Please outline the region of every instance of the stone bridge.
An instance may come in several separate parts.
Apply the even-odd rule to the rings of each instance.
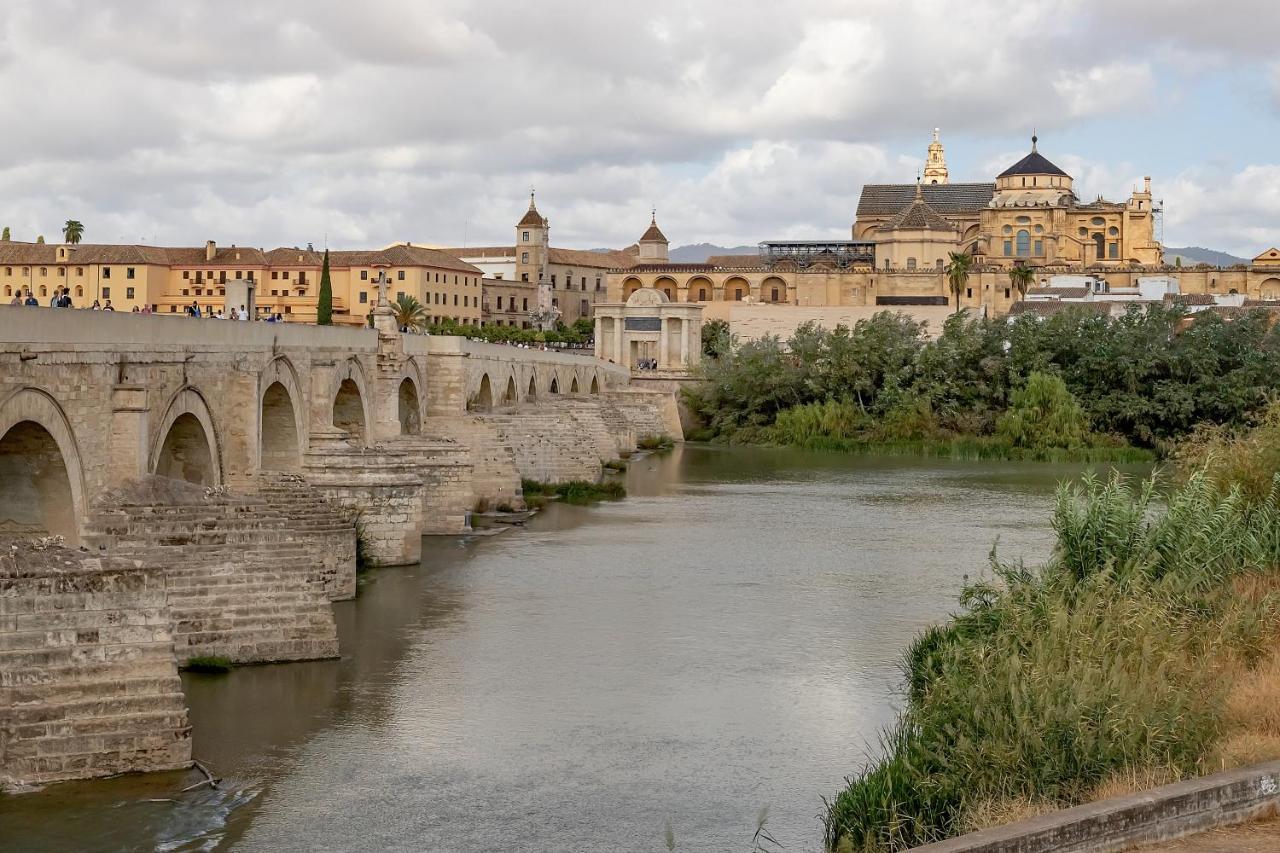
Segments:
[[[374,330],[0,306],[0,534],[10,543],[0,562],[0,786],[181,765],[189,756],[189,736],[176,668],[200,657],[257,662],[335,657],[338,639],[328,601],[354,596],[356,563],[403,565],[421,559],[423,534],[463,534],[476,507],[522,508],[521,478],[555,481],[599,478],[603,461],[627,454],[646,433],[681,435],[673,395],[633,390],[626,369],[588,356]],[[116,732],[100,733],[104,718],[115,720]]]

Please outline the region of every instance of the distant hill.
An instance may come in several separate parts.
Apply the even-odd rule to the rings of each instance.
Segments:
[[[724,247],[707,243],[700,243],[682,246],[669,250],[669,258],[672,262],[691,263],[704,263],[709,256],[716,255],[746,255],[758,253],[758,247],[753,245],[748,246]]]
[[[1166,246],[1164,250],[1165,263],[1172,264],[1176,263],[1176,258],[1181,257],[1183,265],[1192,265],[1202,263],[1218,266],[1230,266],[1236,264],[1248,263],[1249,259],[1241,258],[1224,252],[1198,247],[1175,248]]]

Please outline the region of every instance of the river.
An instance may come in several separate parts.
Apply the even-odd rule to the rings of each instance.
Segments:
[[[57,785],[36,793],[0,798],[0,849],[7,851],[224,850],[251,851],[663,851],[664,824],[671,824],[679,851],[747,851],[760,809],[768,807],[767,829],[790,851],[819,851],[822,803],[855,770],[901,703],[899,660],[914,633],[950,613],[965,576],[981,573],[994,542],[1003,557],[1040,561],[1050,548],[1049,518],[1055,484],[1080,469],[1050,465],[885,458],[792,451],[689,446],[635,461],[627,475],[628,499],[588,508],[554,505],[524,527],[481,539],[428,539],[420,566],[379,570],[363,575],[358,600],[335,605],[343,655],[336,661],[242,668],[226,675],[183,675],[194,728],[194,754],[225,780],[220,789],[177,793],[198,776],[176,773]]]

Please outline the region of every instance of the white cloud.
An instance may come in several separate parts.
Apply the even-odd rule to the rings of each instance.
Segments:
[[[727,0],[650,0],[642,7],[574,0],[541,0],[534,15],[526,5],[492,0],[367,0],[282,0],[227,10],[218,0],[10,0],[0,24],[0,85],[9,119],[0,138],[0,221],[29,236],[72,217],[86,222],[88,240],[152,235],[165,242],[305,243],[329,237],[334,246],[375,245],[403,238],[443,242],[509,240],[529,183],[536,183],[563,245],[599,246],[633,241],[656,202],[665,231],[675,241],[751,242],[773,236],[846,235],[863,180],[908,180],[918,167],[929,128],[942,125],[951,139],[976,140],[1079,125],[1144,129],[1179,78],[1179,61],[1201,72],[1251,62],[1280,94],[1280,73],[1268,50],[1277,11],[1240,0],[1222,0],[1211,11],[1185,0],[975,0],[782,0],[749,9]],[[1126,163],[1100,164],[1056,154],[1089,194],[1126,195],[1138,169]],[[1202,163],[1184,163],[1176,187],[1208,206],[1215,191]],[[1252,198],[1249,235],[1280,226],[1280,213]],[[974,152],[993,175],[1026,151]],[[1217,234],[1209,215],[1196,213],[1185,227]]]

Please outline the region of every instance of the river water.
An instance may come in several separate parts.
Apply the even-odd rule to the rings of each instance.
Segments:
[[[662,851],[668,821],[680,851],[747,851],[760,809],[768,807],[768,830],[790,851],[819,851],[822,803],[857,767],[900,705],[900,656],[915,632],[950,613],[965,575],[981,574],[994,543],[1003,557],[1040,561],[1051,545],[1048,521],[1055,485],[1079,468],[688,446],[632,463],[626,501],[587,508],[554,505],[525,527],[482,539],[427,539],[421,566],[374,571],[363,577],[358,600],[336,605],[343,654],[339,661],[242,668],[227,675],[184,675],[197,757],[225,779],[220,789],[179,793],[195,773],[158,774],[58,785],[37,793],[0,798],[0,850],[475,851]]]

